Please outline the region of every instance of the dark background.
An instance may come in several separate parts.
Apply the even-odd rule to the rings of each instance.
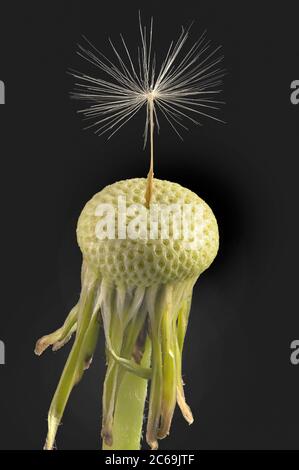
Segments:
[[[131,45],[135,46],[138,33],[138,8],[142,10],[144,21],[154,15],[156,46],[164,49],[178,33],[181,24],[188,25],[193,19],[192,39],[196,39],[206,27],[213,43],[223,45],[228,75],[225,79],[223,97],[227,103],[222,112],[226,126],[207,120],[202,128],[192,127],[181,144],[166,124],[157,142],[156,176],[179,182],[199,194],[213,208],[220,226],[221,243],[219,255],[213,265],[200,279],[196,287],[184,357],[185,392],[195,415],[195,423],[189,428],[177,411],[170,436],[159,443],[162,449],[298,449],[299,402],[299,368],[290,364],[290,342],[299,337],[298,292],[298,135],[299,107],[290,104],[290,82],[299,78],[298,2],[273,2],[193,1],[112,2],[94,1],[19,2],[1,3],[0,79],[6,83],[6,105],[0,106],[1,204],[1,259],[2,289],[0,323],[0,338],[6,344],[6,365],[0,367],[0,449],[41,449],[45,437],[47,411],[70,346],[55,354],[47,351],[41,359],[33,355],[35,339],[59,326],[78,297],[81,257],[75,238],[76,221],[86,201],[107,184],[121,179],[147,175],[148,153],[142,151],[143,118],[139,116],[109,142],[83,130],[83,126],[68,95],[74,83],[66,73],[69,67],[85,68],[85,64],[75,56],[76,44],[83,33],[104,52],[108,51],[107,38],[123,32]],[[94,449],[100,446],[101,393],[104,373],[103,335],[95,360],[79,386],[73,392],[58,434],[57,444],[59,449]]]

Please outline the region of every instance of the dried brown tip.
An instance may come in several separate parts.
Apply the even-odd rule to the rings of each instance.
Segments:
[[[153,450],[157,450],[158,448],[158,442],[156,436],[155,436],[151,434],[147,433],[146,438],[146,440],[152,451]]]
[[[139,334],[135,344],[134,349],[132,353],[132,357],[137,364],[140,364],[145,350],[145,345],[147,337],[148,332],[147,329],[147,322],[145,322],[145,323]]]
[[[193,422],[194,422],[194,420],[192,412],[190,408],[187,403],[186,403],[184,394],[180,388],[179,386],[177,389],[177,402],[180,409],[183,415],[183,416],[190,426]]]
[[[161,425],[158,431],[157,436],[159,439],[163,439],[169,435],[173,416],[174,408],[167,413],[163,413],[165,414],[161,416]]]
[[[102,429],[101,436],[106,446],[111,447],[113,444],[112,427],[110,430],[110,425],[108,430],[108,426],[104,426],[106,427]]]
[[[41,338],[36,342],[35,349],[34,351],[37,356],[40,356],[51,344],[51,342],[49,340],[49,336],[44,336]]]

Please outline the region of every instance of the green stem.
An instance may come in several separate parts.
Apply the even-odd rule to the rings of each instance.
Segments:
[[[145,402],[147,391],[147,380],[137,376],[129,372],[126,372],[121,382],[115,408],[113,424],[113,445],[110,447],[103,443],[103,450],[139,450],[140,446]],[[150,340],[147,338],[144,354],[141,363],[143,367],[150,367],[151,347]]]

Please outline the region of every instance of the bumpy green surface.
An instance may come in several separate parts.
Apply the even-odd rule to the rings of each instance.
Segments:
[[[158,283],[166,283],[198,276],[211,264],[217,253],[219,241],[217,223],[213,213],[207,204],[194,193],[178,184],[154,178],[154,186],[152,204],[199,204],[202,210],[200,220],[191,226],[191,235],[188,241],[181,239],[174,239],[172,235],[172,217],[170,217],[169,238],[162,240],[160,229],[157,239],[139,239],[133,240],[129,238],[122,240],[117,238],[117,218],[118,196],[122,195],[126,197],[127,207],[132,204],[144,204],[144,199],[146,184],[146,178],[137,178],[120,181],[106,187],[94,196],[85,206],[78,221],[77,234],[78,242],[86,262],[100,272],[103,277],[119,285],[131,286],[148,286]],[[116,219],[116,238],[101,240],[96,236],[96,226],[100,219],[96,212],[98,204],[113,204],[115,209]],[[127,217],[128,223],[133,218]]]

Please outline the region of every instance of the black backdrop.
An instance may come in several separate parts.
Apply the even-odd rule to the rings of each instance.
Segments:
[[[299,337],[298,292],[298,136],[299,106],[292,105],[289,98],[291,81],[299,78],[298,6],[293,2],[187,1],[107,2],[93,1],[10,2],[10,8],[1,1],[0,79],[6,84],[6,104],[0,107],[1,131],[1,258],[2,288],[0,323],[0,338],[6,345],[6,365],[0,367],[0,449],[40,449],[45,436],[47,410],[70,346],[55,354],[48,352],[40,359],[33,355],[35,339],[59,326],[78,296],[81,259],[75,236],[76,221],[85,202],[105,185],[117,180],[147,174],[148,153],[142,151],[142,118],[136,119],[109,142],[85,130],[68,95],[73,83],[65,70],[79,63],[74,51],[82,33],[107,52],[107,36],[115,37],[122,31],[133,45],[137,35],[138,8],[146,19],[154,15],[157,46],[166,46],[179,30],[180,25],[196,21],[191,31],[195,40],[205,27],[214,43],[223,45],[228,76],[225,80],[223,97],[227,103],[222,113],[227,125],[206,121],[204,127],[191,129],[181,144],[165,124],[157,143],[156,175],[183,184],[196,192],[211,205],[219,221],[221,240],[220,252],[215,262],[197,283],[184,357],[184,373],[187,397],[195,416],[195,423],[189,428],[177,411],[170,436],[160,443],[162,449],[298,449],[299,394],[299,368],[290,364],[290,342]],[[72,395],[59,431],[57,443],[60,449],[94,449],[99,447],[101,390],[104,371],[103,336],[93,365]]]

